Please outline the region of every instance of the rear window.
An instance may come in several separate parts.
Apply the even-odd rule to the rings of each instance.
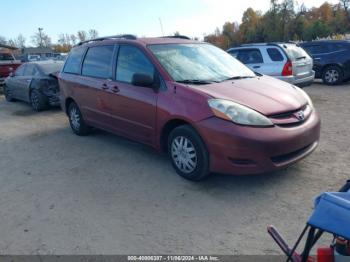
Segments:
[[[43,73],[47,75],[59,72],[63,66],[63,62],[56,62],[54,63],[47,64],[43,65],[40,65],[40,69],[44,72]]]
[[[112,61],[114,49],[113,44],[108,46],[98,46],[89,48],[84,61],[82,71],[82,75],[99,78],[112,78]]]
[[[26,64],[21,64],[23,65],[19,66],[15,72],[15,75],[18,76],[23,76],[24,75],[24,71],[26,66]]]
[[[11,54],[5,53],[0,53],[0,61],[2,61],[11,60],[11,61],[15,60],[13,56]]]
[[[67,73],[76,74],[80,74],[80,67],[83,57],[85,50],[84,48],[74,48],[70,53],[69,57],[67,58],[66,63],[64,68],[64,72]]]
[[[290,60],[295,61],[304,59],[309,58],[309,57],[306,51],[302,48],[294,44],[282,44],[281,46],[285,51]]]

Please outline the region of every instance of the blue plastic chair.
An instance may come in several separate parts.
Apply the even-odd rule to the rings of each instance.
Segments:
[[[324,231],[344,238],[350,240],[350,192],[342,193],[332,193],[326,192],[319,196],[315,201],[315,208],[313,213],[308,222],[310,226],[320,229]]]

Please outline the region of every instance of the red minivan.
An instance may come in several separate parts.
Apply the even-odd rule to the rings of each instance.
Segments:
[[[91,127],[99,128],[151,146],[158,150],[167,152],[177,173],[190,180],[201,180],[210,173],[243,174],[263,173],[285,167],[307,156],[317,147],[320,134],[320,120],[308,95],[297,87],[273,78],[255,73],[224,51],[209,44],[190,40],[184,37],[138,38],[131,35],[122,35],[95,39],[83,42],[73,48],[59,77],[62,109],[67,113],[73,132],[78,135],[87,135]]]

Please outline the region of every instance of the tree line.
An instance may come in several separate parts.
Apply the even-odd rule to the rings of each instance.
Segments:
[[[315,7],[307,9],[304,4],[297,6],[296,1],[290,0],[285,0],[279,1],[275,0],[271,0],[270,7],[268,11],[263,14],[259,11],[249,8],[244,12],[241,23],[233,22],[226,22],[221,29],[217,28],[214,33],[204,37],[204,40],[224,49],[246,43],[274,42],[287,41],[309,41],[321,38],[331,37],[332,38],[338,38],[350,32],[350,0],[340,0],[339,3],[333,5],[325,1],[320,7]]]
[[[69,52],[72,47],[80,42],[99,37],[98,36],[98,31],[94,29],[91,29],[87,31],[83,30],[78,31],[76,34],[69,34],[63,33],[59,34],[57,43],[52,43],[52,38],[44,32],[43,28],[38,28],[38,31],[34,33],[31,37],[30,42],[30,46],[39,47],[50,47],[56,52],[62,53]],[[7,39],[0,35],[0,44],[3,44],[19,48],[23,48],[27,47],[27,40],[21,33],[16,37],[11,39]]]

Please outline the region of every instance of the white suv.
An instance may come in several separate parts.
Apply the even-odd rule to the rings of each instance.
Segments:
[[[275,77],[279,79],[302,87],[305,86],[311,85],[315,77],[315,73],[313,70],[313,59],[306,53],[304,49],[293,43],[264,43],[262,44],[249,44],[240,46],[235,48],[231,48],[226,51],[254,71],[258,73]]]

